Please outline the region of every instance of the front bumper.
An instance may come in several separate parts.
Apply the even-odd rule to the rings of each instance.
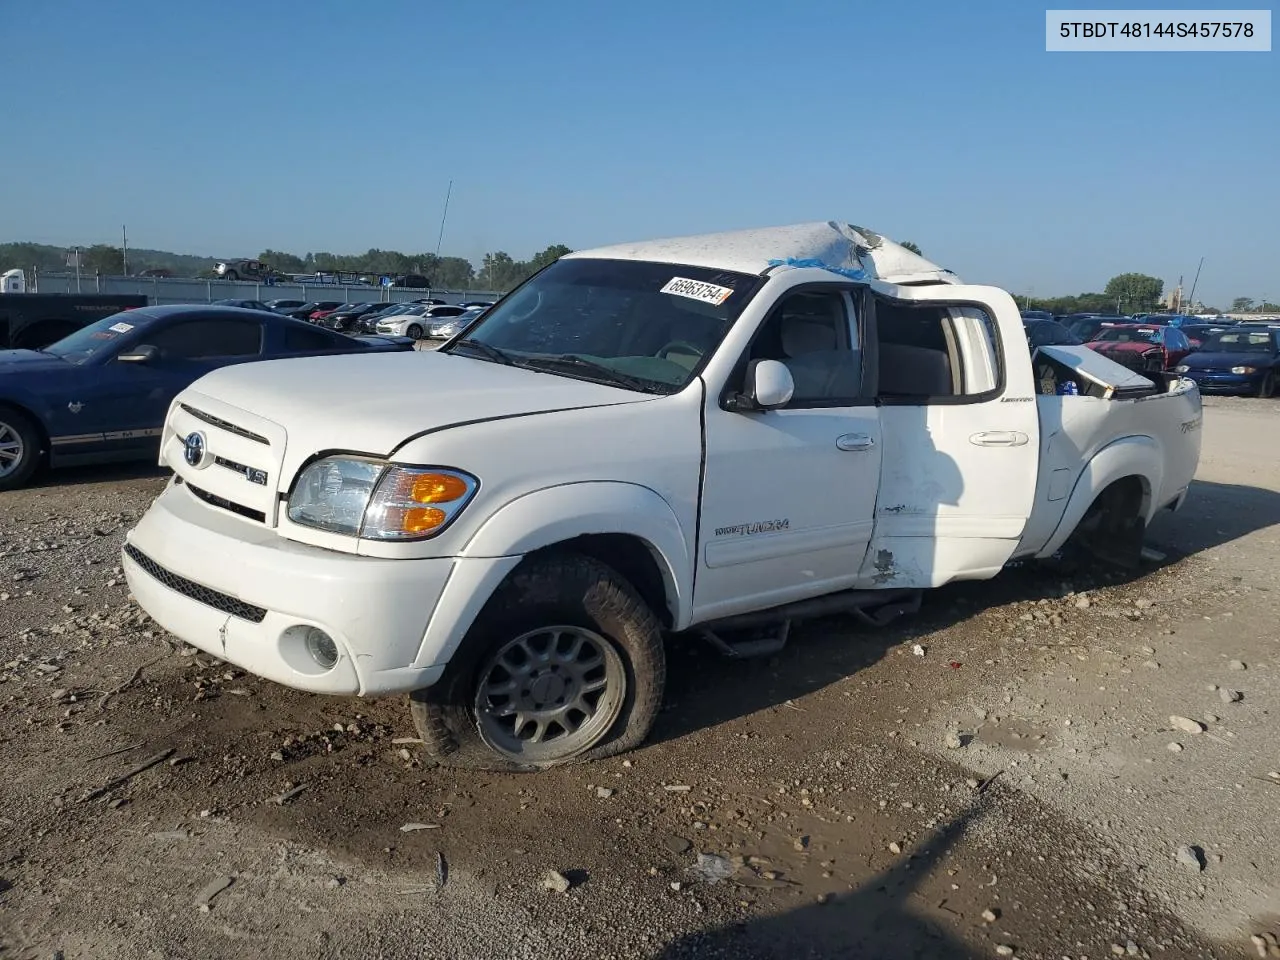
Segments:
[[[1227,372],[1204,372],[1192,371],[1182,375],[1190,379],[1194,380],[1202,393],[1234,393],[1251,392],[1258,389],[1266,373],[1246,374],[1234,374]]]
[[[128,584],[138,604],[166,630],[195,647],[273,681],[307,691],[345,695],[373,695],[399,693],[431,685],[443,674],[445,664],[420,663],[427,626],[457,563],[482,563],[449,559],[384,560],[339,553],[282,539],[273,531],[200,503],[177,482],[169,485],[127,537],[122,560]],[[311,658],[298,631],[288,632],[291,626],[317,626],[333,639],[340,653],[336,665],[326,671]]]

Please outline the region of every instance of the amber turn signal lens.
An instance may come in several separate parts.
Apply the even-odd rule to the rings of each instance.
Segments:
[[[459,477],[447,474],[422,474],[413,479],[409,497],[414,501],[420,503],[448,503],[463,498],[468,493],[468,485]]]
[[[408,534],[420,534],[429,532],[444,523],[447,515],[444,511],[433,507],[414,507],[403,509],[401,513],[400,527],[402,531]]]

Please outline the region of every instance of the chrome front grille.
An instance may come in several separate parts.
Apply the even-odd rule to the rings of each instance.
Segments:
[[[268,446],[271,442],[267,438],[201,410],[194,408],[184,403],[179,405],[183,411],[204,422],[236,435]]]

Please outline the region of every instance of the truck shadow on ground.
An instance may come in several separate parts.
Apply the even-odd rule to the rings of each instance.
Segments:
[[[1069,591],[1093,590],[1136,582],[1187,557],[1225,545],[1251,533],[1280,523],[1280,493],[1248,486],[1195,482],[1185,508],[1177,515],[1157,516],[1147,541],[1167,556],[1162,561],[1127,570],[1028,563],[1007,569],[991,581],[957,583],[925,593],[923,610],[878,629],[865,626],[851,616],[830,616],[794,624],[788,646],[770,659],[726,660],[692,632],[670,643],[667,703],[650,739],[655,743],[678,738],[793,701],[864,671],[898,645],[958,625],[983,612],[1019,602],[1059,599]]]
[[[673,942],[658,956],[659,960],[685,960],[712,956],[751,960],[800,960],[807,958],[865,958],[869,960],[919,960],[943,957],[964,960],[981,956],[935,923],[911,909],[910,899],[983,810],[981,802],[927,836],[910,857],[901,858],[890,868],[873,876],[852,892],[777,915],[692,934]]]

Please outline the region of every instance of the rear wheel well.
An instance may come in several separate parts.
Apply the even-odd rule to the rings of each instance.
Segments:
[[[668,595],[668,585],[661,566],[651,546],[640,538],[626,534],[590,534],[580,536],[539,549],[527,555],[525,561],[553,552],[570,552],[593,558],[610,567],[630,583],[665,629],[671,629],[674,623],[673,604]]]
[[[1097,495],[1078,524],[1069,541],[1098,559],[1124,567],[1136,566],[1140,561],[1151,491],[1147,479],[1135,474],[1113,481]]]

